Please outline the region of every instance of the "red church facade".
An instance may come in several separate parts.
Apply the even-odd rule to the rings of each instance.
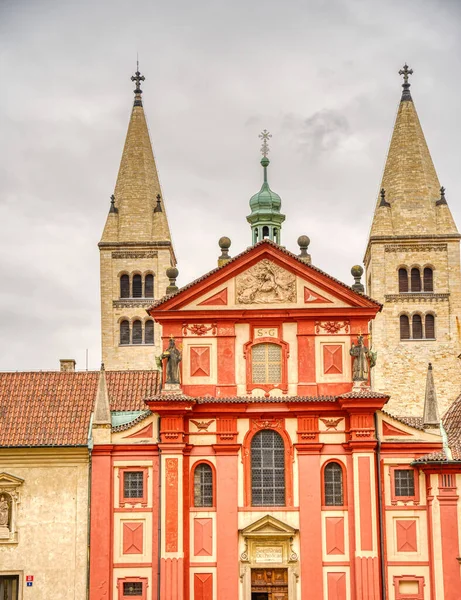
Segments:
[[[170,293],[148,311],[161,326],[165,351],[173,341],[181,353],[179,384],[169,382],[165,359],[162,390],[146,397],[146,412],[126,416],[126,422],[116,426],[102,419],[93,425],[90,569],[90,600],[103,599],[264,600],[441,599],[454,600],[460,598],[460,537],[456,519],[460,509],[456,483],[460,464],[444,460],[444,442],[438,428],[426,428],[420,419],[398,419],[382,410],[389,396],[372,391],[368,382],[354,377],[354,359],[349,352],[363,333],[368,346],[367,331],[380,305],[266,239],[179,291],[170,285]],[[98,403],[105,405],[102,391]]]

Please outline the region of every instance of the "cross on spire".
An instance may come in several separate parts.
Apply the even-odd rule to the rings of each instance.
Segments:
[[[145,81],[145,77],[140,73],[139,68],[139,61],[137,61],[137,70],[135,74],[131,77],[131,81],[135,82],[136,87],[134,91],[135,95],[135,99],[134,106],[142,106],[142,102],[141,97],[142,91],[140,86],[142,81]]]
[[[270,150],[269,148],[268,141],[272,136],[265,128],[259,135],[259,137],[262,141],[261,152],[264,158],[265,157],[266,157]]]
[[[409,68],[407,64],[405,63],[404,67],[399,70],[399,75],[403,75],[404,82],[402,85],[403,89],[402,96],[402,100],[412,100],[411,95],[409,89],[411,84],[409,82],[409,76],[413,74],[413,69]]]

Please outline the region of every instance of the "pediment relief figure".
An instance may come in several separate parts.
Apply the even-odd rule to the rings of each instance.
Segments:
[[[293,303],[297,301],[296,290],[296,278],[294,274],[286,270],[267,259],[264,259],[259,262],[243,273],[239,274],[236,278],[236,304],[272,304]]]

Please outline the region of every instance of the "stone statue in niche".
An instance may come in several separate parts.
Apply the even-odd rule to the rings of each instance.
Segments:
[[[357,339],[357,344],[352,343],[352,346],[350,350],[350,355],[354,357],[353,364],[353,370],[352,377],[353,381],[368,381],[369,373],[370,368],[374,367],[376,363],[377,353],[365,346],[363,335],[360,334]]]
[[[243,273],[237,276],[236,281],[236,295],[237,303],[244,304],[256,304],[291,303],[296,302],[296,280],[295,275],[286,270],[267,259],[264,259]]]
[[[176,347],[175,340],[172,336],[170,339],[168,348],[164,351],[160,357],[162,361],[166,359],[167,360],[166,373],[166,384],[180,384],[179,364],[182,358],[180,350]]]
[[[0,497],[0,539],[8,538],[10,533],[9,524],[9,517],[10,509],[9,502],[3,493]]]

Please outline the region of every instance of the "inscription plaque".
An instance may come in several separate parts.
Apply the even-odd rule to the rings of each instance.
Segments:
[[[255,563],[279,563],[283,562],[283,550],[281,546],[256,546],[255,551]]]

